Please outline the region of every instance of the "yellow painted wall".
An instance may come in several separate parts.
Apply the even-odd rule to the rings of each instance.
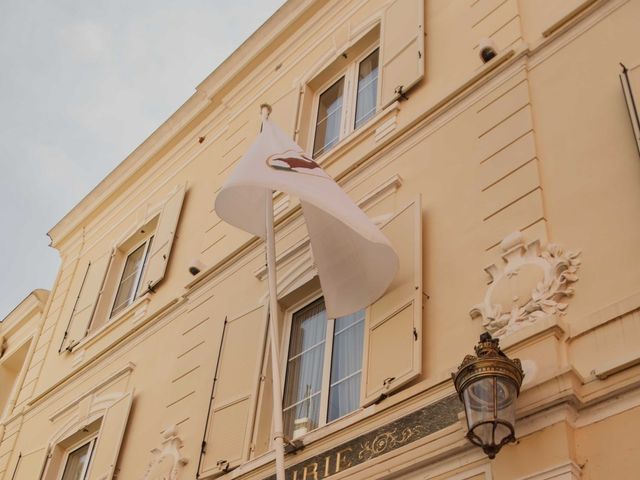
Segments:
[[[367,196],[390,179],[399,178],[400,185],[365,208],[370,217],[393,213],[421,193],[423,302],[421,373],[410,385],[362,413],[362,420],[346,421],[306,447],[305,454],[310,456],[412,410],[444,393],[454,392],[449,377],[483,330],[481,319],[468,315],[488,289],[485,266],[502,263],[500,241],[513,231],[521,231],[526,241],[554,242],[581,253],[582,264],[565,315],[528,326],[502,339],[509,353],[533,363],[519,404],[521,420],[528,425],[519,444],[506,447],[490,469],[495,480],[523,478],[566,461],[585,466],[582,478],[601,478],[615,463],[623,476],[639,465],[627,452],[633,443],[634,410],[573,430],[572,419],[589,415],[604,398],[637,388],[640,292],[639,249],[640,165],[618,76],[618,61],[637,65],[639,2],[615,0],[582,3],[589,7],[573,16],[581,2],[473,1],[425,0],[425,78],[400,101],[344,140],[320,161],[355,201]],[[118,459],[119,479],[142,479],[165,427],[177,425],[186,462],[179,478],[195,478],[225,317],[231,320],[262,304],[267,282],[254,275],[264,263],[261,243],[219,220],[213,209],[216,192],[259,130],[259,104],[269,102],[273,107],[272,119],[309,149],[313,116],[309,92],[299,101],[299,89],[351,48],[349,37],[373,27],[387,1],[316,1],[296,18],[288,16],[304,2],[292,1],[237,54],[200,85],[197,92],[164,126],[50,232],[63,261],[38,339],[28,376],[33,386],[19,419],[8,425],[0,449],[0,479],[9,479],[19,454],[46,444],[79,418],[98,419],[99,402],[133,390],[133,402]],[[180,184],[188,186],[164,280],[130,310],[85,339],[70,352],[60,348],[88,263],[107,254],[134,233]],[[433,468],[425,478],[461,478],[483,461],[469,452],[462,424],[450,427],[449,437],[423,444],[405,468]],[[269,435],[269,386],[255,398],[258,420],[246,478],[262,478],[269,469],[260,459]],[[281,253],[306,237],[293,198],[278,218],[277,247]],[[478,55],[478,40],[488,35],[497,43],[499,56],[484,66]],[[194,257],[207,266],[196,283],[187,268]],[[569,404],[576,412],[552,419],[547,410]],[[620,437],[619,448],[601,440],[613,435]],[[374,478],[383,478],[387,467],[380,461]],[[371,470],[361,470],[352,478],[371,478]],[[543,32],[561,20],[566,21],[544,38]],[[467,478],[489,478],[482,472]]]

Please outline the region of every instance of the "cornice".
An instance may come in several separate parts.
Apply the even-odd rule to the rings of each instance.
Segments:
[[[0,323],[0,333],[4,336],[8,335],[9,332],[24,319],[30,316],[35,312],[41,313],[43,312],[50,291],[42,289],[38,289],[28,294]]]

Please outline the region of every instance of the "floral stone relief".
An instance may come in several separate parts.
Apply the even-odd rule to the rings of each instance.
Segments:
[[[474,306],[470,313],[473,318],[481,316],[485,328],[494,336],[503,336],[544,318],[564,314],[568,306],[565,300],[573,294],[572,284],[578,280],[576,273],[580,264],[580,252],[569,251],[556,244],[551,244],[541,247],[538,239],[526,245],[521,232],[514,232],[505,238],[500,245],[503,262],[499,265],[494,264],[484,269],[492,279],[482,302]]]
[[[154,448],[151,452],[153,457],[148,466],[144,476],[144,480],[176,480],[179,475],[180,468],[187,463],[187,459],[181,456],[179,450],[182,446],[182,442],[178,435],[177,426],[173,425],[162,431],[162,437],[161,448]]]

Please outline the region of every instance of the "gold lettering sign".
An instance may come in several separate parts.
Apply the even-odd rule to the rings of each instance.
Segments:
[[[341,445],[337,445],[329,450],[318,454],[299,463],[289,466],[286,470],[286,480],[322,480],[410,443],[457,422],[458,422],[458,413],[462,411],[462,406],[455,394],[422,408],[388,424],[359,436]],[[275,480],[275,475],[271,475],[264,480]],[[287,460],[291,461],[293,457],[288,455]]]

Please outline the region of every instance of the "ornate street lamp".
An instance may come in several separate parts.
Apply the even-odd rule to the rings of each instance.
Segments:
[[[519,359],[509,359],[500,349],[498,339],[493,339],[489,333],[482,333],[479,343],[475,347],[476,356],[467,355],[452,378],[460,399],[464,404],[468,428],[467,438],[472,443],[482,448],[489,458],[493,459],[504,445],[515,440],[514,430],[516,401],[524,375]]]

